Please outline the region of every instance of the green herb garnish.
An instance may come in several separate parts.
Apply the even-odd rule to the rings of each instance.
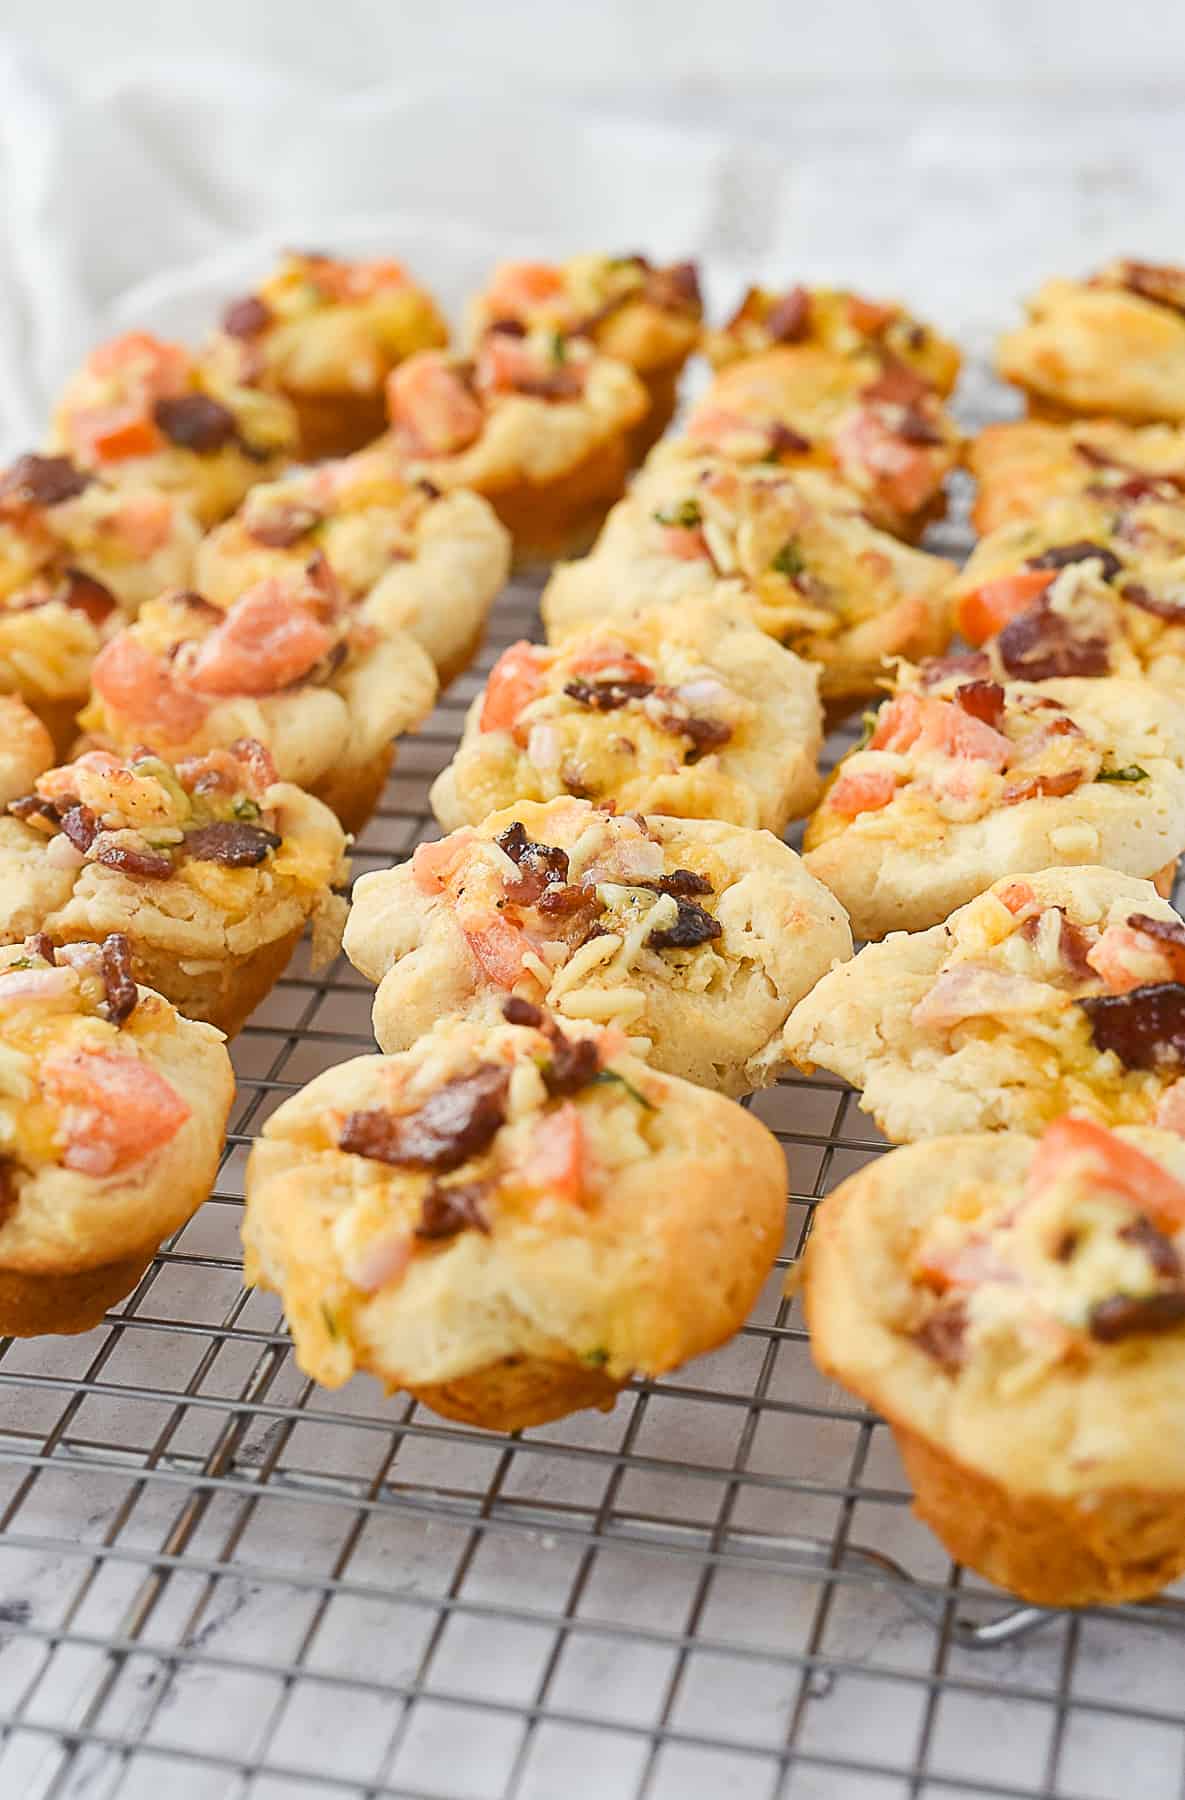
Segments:
[[[866,747],[875,731],[879,712],[875,710],[869,710],[862,713],[861,717],[862,729],[860,738],[852,748],[857,751]]]
[[[261,811],[257,803],[246,795],[237,796],[232,805],[231,810],[235,818],[244,821],[256,821],[261,815]]]
[[[770,565],[773,570],[792,579],[803,573],[805,566],[805,559],[796,539],[790,538],[779,550]]]
[[[552,332],[551,343],[551,353],[553,362],[559,365],[565,364],[567,357],[567,347],[565,335],[559,330]]]
[[[671,508],[655,510],[653,518],[662,525],[687,529],[693,529],[701,524],[702,516],[699,504],[694,498],[690,498]]]
[[[589,1366],[595,1368],[603,1368],[609,1360],[609,1351],[603,1347],[597,1347],[583,1354],[582,1361]]]
[[[1118,769],[1103,769],[1096,775],[1095,780],[1099,782],[1132,783],[1150,779],[1148,772],[1138,764],[1130,764]]]
[[[326,1330],[330,1338],[336,1341],[339,1335],[337,1322],[334,1314],[326,1304],[322,1302],[320,1308],[321,1313]]]
[[[650,1101],[626,1078],[612,1069],[602,1069],[593,1078],[593,1084],[616,1083],[623,1087],[630,1096],[640,1105],[647,1110],[652,1111],[656,1110],[654,1104]]]

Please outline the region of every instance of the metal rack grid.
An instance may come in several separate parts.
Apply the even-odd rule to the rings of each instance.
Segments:
[[[512,1440],[449,1424],[361,1378],[336,1395],[317,1389],[297,1371],[275,1298],[241,1291],[238,1230],[245,1149],[272,1107],[322,1068],[370,1048],[369,989],[341,962],[320,980],[297,964],[233,1046],[241,1085],[216,1195],[155,1260],[134,1293],[102,1329],[81,1338],[0,1344],[0,1794],[7,1800],[288,1800],[414,1800],[879,1800],[964,1795],[1112,1800],[1137,1780],[1143,1800],[1167,1800],[1185,1790],[1185,1599],[1069,1617],[1022,1608],[953,1566],[908,1510],[909,1495],[886,1428],[812,1371],[797,1306],[781,1298],[782,1270],[801,1248],[815,1201],[881,1146],[847,1089],[826,1079],[791,1079],[752,1102],[787,1148],[790,1191],[785,1254],[749,1324],[727,1349],[666,1380],[636,1384],[609,1415],[583,1414]],[[425,789],[454,743],[478,673],[457,684],[402,756],[356,867],[386,866],[433,832]],[[534,625],[534,592],[517,586],[500,603],[483,663]]]

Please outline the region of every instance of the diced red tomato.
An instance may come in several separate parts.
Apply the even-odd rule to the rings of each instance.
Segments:
[[[1086,961],[1103,979],[1112,993],[1123,993],[1144,985],[1176,979],[1173,960],[1166,947],[1127,924],[1117,922],[1108,925],[1100,938],[1087,953]]]
[[[570,668],[574,675],[588,676],[609,670],[622,681],[652,682],[654,676],[651,666],[637,658],[625,645],[619,642],[607,641],[589,648],[571,661]]]
[[[165,438],[150,415],[136,403],[128,405],[81,409],[70,414],[69,427],[74,445],[82,457],[90,462],[111,463],[150,455],[164,447]]]
[[[187,390],[193,366],[191,356],[183,345],[161,339],[148,332],[132,331],[99,346],[89,355],[87,369],[98,378],[126,378],[137,394],[153,399],[178,396]]]
[[[898,696],[880,708],[868,747],[872,749],[903,753],[911,747],[920,733],[923,714],[923,702],[919,696],[908,692]]]
[[[327,296],[338,301],[362,301],[386,290],[395,290],[407,285],[408,277],[404,265],[392,259],[375,259],[350,262],[327,258],[315,260],[312,273],[316,286]]]
[[[1154,1159],[1103,1126],[1072,1114],[1054,1121],[1042,1135],[1031,1162],[1027,1182],[1028,1193],[1035,1195],[1062,1176],[1068,1164],[1084,1165],[1098,1185],[1125,1198],[1137,1210],[1147,1215],[1156,1228],[1171,1234],[1185,1227],[1185,1185]]]
[[[184,683],[195,692],[217,696],[232,694],[257,695],[272,693],[306,675],[331,649],[335,639],[330,629],[295,601],[282,578],[269,578],[243,594],[212,633],[201,642],[185,668]]]
[[[1018,915],[1031,905],[1036,903],[1037,897],[1035,892],[1027,882],[1011,882],[1007,887],[997,892],[995,896],[1013,915]]]
[[[169,1142],[189,1117],[192,1109],[170,1083],[142,1059],[112,1050],[83,1050],[51,1055],[42,1066],[41,1079],[47,1095],[63,1109],[60,1132],[63,1165],[92,1176],[104,1176],[125,1170]]]
[[[197,730],[205,718],[206,706],[198,697],[175,686],[168,668],[125,631],[116,636],[101,650],[92,667],[92,686],[101,699],[133,724],[143,729],[148,736],[158,733],[173,741],[183,741]]]
[[[482,386],[498,393],[514,392],[523,384],[537,380],[547,371],[542,368],[539,354],[526,341],[505,333],[493,333],[483,341],[479,355],[477,379]]]
[[[391,424],[407,433],[412,451],[431,456],[453,454],[468,446],[480,435],[485,417],[482,408],[446,355],[428,351],[410,357],[389,375],[385,391]]]
[[[584,1196],[586,1152],[583,1127],[578,1108],[570,1101],[565,1101],[552,1112],[545,1115],[533,1133],[530,1149],[521,1169],[522,1180],[530,1187],[547,1196],[573,1204],[580,1204]]]
[[[114,520],[120,535],[135,556],[149,557],[169,542],[173,523],[173,502],[167,495],[147,492],[129,497],[120,507]]]
[[[442,892],[457,869],[466,858],[475,835],[471,828],[465,827],[440,840],[419,844],[413,854],[410,866],[414,882],[421,892],[430,895]]]
[[[988,581],[959,598],[956,607],[956,621],[958,629],[968,642],[977,647],[996,635],[1011,619],[1028,610],[1055,579],[1056,571],[1024,570]]]
[[[526,261],[503,263],[495,272],[486,295],[486,310],[491,317],[527,319],[533,308],[562,296],[565,290],[564,280],[559,270],[550,264]]]
[[[543,684],[543,667],[540,649],[525,640],[520,640],[507,648],[497,660],[490,672],[479,718],[479,728],[482,732],[512,731],[522,711],[540,692]]]
[[[1164,1091],[1158,1103],[1153,1123],[1158,1127],[1185,1136],[1185,1078],[1179,1078]]]
[[[930,500],[940,484],[941,474],[931,449],[911,443],[894,431],[873,408],[859,407],[844,419],[834,435],[834,447],[841,470],[851,478],[871,480],[872,486],[890,506],[907,515],[916,511]]]
[[[948,701],[907,693],[897,697],[881,710],[868,748],[901,753],[916,747],[919,751],[934,751],[946,756],[986,762],[999,771],[1006,767],[1013,754],[1013,746],[1007,737]]]
[[[896,778],[890,770],[846,771],[840,774],[827,796],[827,803],[832,810],[849,817],[882,809],[892,801],[897,787]]]
[[[898,309],[894,306],[869,300],[853,293],[848,299],[846,308],[848,321],[852,328],[864,335],[871,336],[876,335],[896,317]]]
[[[496,987],[511,989],[524,973],[524,959],[531,949],[530,939],[502,914],[494,910],[478,912],[468,914],[458,913],[458,922],[470,948],[486,976]]]

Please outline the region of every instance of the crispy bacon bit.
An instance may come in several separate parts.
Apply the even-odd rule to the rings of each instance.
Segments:
[[[1122,285],[1142,298],[1185,315],[1185,269],[1171,265],[1160,265],[1137,261],[1127,261],[1122,264]]]
[[[1152,615],[1176,623],[1185,622],[1185,597],[1178,601],[1157,596],[1141,583],[1128,582],[1119,591],[1123,600]]]
[[[249,294],[228,304],[223,313],[221,322],[223,331],[236,338],[247,339],[257,336],[272,322],[272,312],[264,301],[254,294]]]
[[[74,568],[65,570],[61,584],[52,596],[72,610],[82,612],[96,626],[103,624],[117,609],[118,603],[110,590],[93,576]]]
[[[118,1027],[124,1024],[137,1005],[138,989],[132,974],[130,944],[123,933],[112,933],[105,938],[101,947],[101,969],[105,992],[105,1010],[107,1019]]]
[[[1025,567],[1037,571],[1058,570],[1089,560],[1098,560],[1102,565],[1102,580],[1110,582],[1123,571],[1123,564],[1113,551],[1102,545],[1086,540],[1080,540],[1063,545],[1052,547],[1040,554],[1027,559]]]
[[[564,684],[564,694],[580,704],[601,712],[617,710],[631,701],[645,699],[654,691],[655,683],[638,680],[609,679],[591,682],[578,677]]]
[[[718,920],[693,901],[675,894],[678,913],[676,921],[670,927],[652,933],[647,940],[648,947],[657,950],[669,948],[692,948],[721,936],[722,928]]]
[[[544,1084],[550,1097],[555,1098],[572,1095],[585,1087],[594,1080],[600,1069],[600,1057],[595,1041],[587,1038],[574,1039],[567,1037],[552,1020],[543,1024],[553,1051],[551,1061],[541,1071]]]
[[[1063,797],[1075,791],[1083,781],[1086,771],[1081,768],[1071,768],[1060,772],[1030,776],[1007,786],[1001,797],[1002,804],[1014,804],[1025,800],[1042,797]]]
[[[1146,1215],[1142,1214],[1119,1230],[1119,1238],[1144,1250],[1155,1273],[1171,1280],[1180,1280],[1182,1275],[1181,1258],[1171,1238],[1156,1228]]]
[[[192,393],[162,398],[156,402],[152,413],[155,423],[172,443],[200,454],[212,453],[224,447],[238,436],[238,427],[234,415],[226,406],[206,394]]]
[[[146,848],[142,849],[104,840],[107,834],[102,834],[94,851],[95,860],[124,874],[146,879],[168,880],[173,876],[174,868],[171,858],[165,853]]]
[[[929,689],[955,677],[962,677],[969,683],[976,683],[989,679],[991,672],[991,659],[985,652],[971,652],[943,657],[929,658],[921,664],[919,671],[923,688]]]
[[[583,376],[575,369],[562,366],[550,371],[537,374],[523,373],[516,375],[513,382],[513,390],[524,396],[554,401],[571,399],[579,396],[583,390]]]
[[[907,443],[918,446],[940,446],[945,442],[939,425],[915,405],[907,408],[896,429],[897,435]]]
[[[678,898],[701,897],[714,892],[712,885],[706,878],[691,870],[684,868],[680,868],[654,881],[642,884],[654,891]]]
[[[663,268],[652,268],[644,258],[633,258],[640,262],[645,272],[644,296],[647,301],[664,310],[699,313],[703,307],[697,265],[692,261],[681,261]]]
[[[279,504],[259,517],[251,519],[246,528],[248,536],[265,547],[283,549],[291,547],[320,523],[324,515],[311,505],[297,502]]]
[[[228,751],[244,768],[248,776],[251,788],[256,798],[261,797],[268,787],[276,783],[278,777],[275,765],[269,750],[257,738],[243,737],[233,741]]]
[[[776,301],[764,320],[764,330],[775,343],[792,343],[800,341],[808,332],[810,317],[810,297],[808,291],[799,284],[790,289]]]
[[[39,957],[53,966],[56,961],[56,954],[54,942],[45,931],[39,931],[29,935],[24,941],[24,949],[28,955]]]
[[[68,457],[27,454],[18,458],[0,477],[0,507],[12,504],[19,508],[32,506],[50,508],[81,494],[91,482],[91,476],[76,467]]]
[[[1076,635],[1070,622],[1052,609],[1047,598],[1042,598],[1030,609],[1009,620],[996,639],[997,649],[1005,671],[1014,678],[1035,681],[1072,676],[1103,676],[1109,668],[1109,649],[1105,637]]]
[[[185,834],[184,850],[193,860],[217,862],[228,868],[241,868],[257,866],[265,860],[269,853],[279,848],[284,840],[276,832],[243,821],[231,820],[211,823]]]
[[[732,727],[725,722],[695,716],[683,717],[676,714],[666,714],[660,721],[662,728],[674,734],[685,736],[691,741],[692,749],[686,760],[693,762],[729,741],[733,734]]]
[[[85,854],[90,848],[99,830],[98,820],[90,808],[77,803],[63,807],[59,801],[59,821],[62,832],[74,847]]]
[[[803,455],[811,450],[811,440],[781,421],[774,421],[767,426],[767,434],[769,441],[769,454],[775,458],[785,454]]]
[[[1162,1333],[1177,1328],[1185,1319],[1185,1286],[1140,1297],[1117,1295],[1093,1305],[1088,1316],[1089,1335],[1098,1342],[1113,1343],[1135,1335]]]
[[[569,861],[567,853],[558,847],[537,843],[529,839],[521,821],[516,821],[497,837],[496,843],[520,870],[520,878],[513,888],[507,890],[509,898],[522,905],[532,905],[541,899],[547,888],[564,884],[567,880]]]
[[[1004,716],[1005,706],[1004,688],[998,683],[988,680],[975,680],[959,687],[954,695],[955,703],[966,713],[995,729],[999,728]]]
[[[534,1029],[542,1029],[545,1022],[545,1014],[541,1008],[519,996],[512,995],[502,1002],[502,1013],[507,1022],[514,1025]]]
[[[1095,973],[1087,958],[1092,945],[1082,928],[1075,924],[1062,909],[1057,908],[1061,915],[1058,944],[1059,956],[1070,972],[1081,980],[1091,980]]]
[[[1087,996],[1077,1002],[1088,1016],[1093,1043],[1101,1051],[1113,1051],[1127,1069],[1178,1068],[1185,1060],[1185,986],[1177,982],[1148,984],[1117,995]]]
[[[898,358],[886,356],[881,372],[874,381],[861,390],[862,398],[871,401],[879,401],[903,406],[912,410],[932,396],[933,389],[925,379]],[[941,441],[940,433],[935,441]]]
[[[34,793],[17,798],[7,804],[7,812],[18,820],[26,821],[34,817],[40,817],[51,821],[56,826],[58,822],[58,811],[54,804]]]
[[[948,1373],[957,1373],[964,1363],[966,1355],[966,1335],[968,1319],[964,1303],[959,1299],[936,1306],[920,1327],[912,1334],[914,1341]]]
[[[489,1184],[484,1182],[461,1183],[451,1187],[445,1187],[434,1181],[423,1199],[419,1221],[414,1229],[417,1239],[432,1241],[453,1237],[463,1230],[473,1228],[488,1236],[490,1227],[481,1204],[489,1189]]]
[[[471,1074],[452,1078],[431,1094],[416,1111],[399,1116],[380,1108],[352,1112],[343,1123],[338,1142],[341,1150],[400,1167],[449,1172],[486,1150],[505,1120],[505,1104],[510,1075],[506,1067],[482,1062]]]

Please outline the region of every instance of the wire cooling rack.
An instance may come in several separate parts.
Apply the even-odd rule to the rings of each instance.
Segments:
[[[583,1414],[511,1440],[450,1424],[361,1377],[337,1395],[316,1389],[297,1370],[275,1298],[241,1290],[238,1236],[245,1151],[272,1108],[321,1069],[371,1048],[368,987],[341,961],[320,980],[297,964],[233,1046],[241,1085],[215,1196],[156,1259],[127,1303],[87,1337],[0,1343],[0,1798],[11,1800],[378,1800],[889,1800],[984,1795],[1016,1800],[1179,1800],[1185,1789],[1185,1598],[1070,1616],[1021,1607],[953,1566],[909,1511],[909,1495],[886,1428],[812,1369],[797,1305],[781,1298],[783,1269],[801,1248],[816,1199],[882,1147],[845,1088],[827,1079],[791,1079],[752,1102],[786,1147],[790,1192],[784,1255],[748,1325],[728,1348],[672,1377],[631,1387],[611,1414]],[[356,869],[385,866],[434,833],[426,787],[449,755],[480,673],[456,684],[420,735],[404,744],[380,814],[361,840]],[[535,591],[518,585],[499,604],[481,671],[507,642],[535,631]]]

